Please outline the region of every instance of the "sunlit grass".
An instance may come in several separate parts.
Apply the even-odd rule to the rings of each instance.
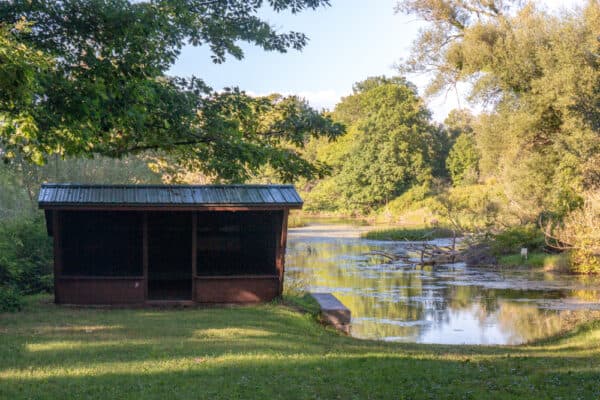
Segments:
[[[569,264],[563,254],[551,254],[540,252],[533,252],[528,255],[527,259],[523,258],[520,254],[509,255],[503,256],[498,259],[498,264],[502,266],[510,266],[508,267],[522,266],[538,268],[543,268],[549,271],[560,271],[565,272],[569,270]]]
[[[0,399],[39,398],[141,398],[280,399],[453,398],[598,398],[600,394],[600,323],[590,323],[563,337],[525,346],[496,346],[490,347],[398,344],[359,340],[342,336],[317,324],[313,316],[278,304],[243,307],[219,307],[164,310],[132,309],[83,309],[59,307],[48,303],[31,302],[25,312],[0,315]]]
[[[448,238],[453,236],[453,231],[447,228],[437,227],[439,228],[394,228],[379,230],[374,230],[363,233],[361,237],[372,240],[401,241],[405,240],[408,241],[416,241],[429,240],[441,238]]]

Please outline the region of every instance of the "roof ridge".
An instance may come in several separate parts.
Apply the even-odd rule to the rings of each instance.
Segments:
[[[49,182],[47,183],[42,183],[40,187],[68,187],[75,188],[79,187],[90,188],[113,188],[117,187],[134,188],[142,188],[146,187],[153,188],[194,188],[215,187],[219,188],[228,187],[259,187],[263,188],[272,187],[294,187],[294,184],[97,184],[75,183],[57,183]]]
[[[223,184],[201,185],[152,185],[118,184],[105,185],[95,184],[60,183],[47,183],[42,185],[38,199],[38,204],[43,208],[62,206],[126,206],[143,207],[147,206],[204,207],[211,205],[220,205],[230,207],[249,207],[272,206],[297,208],[304,204],[294,185],[236,184],[229,185]]]

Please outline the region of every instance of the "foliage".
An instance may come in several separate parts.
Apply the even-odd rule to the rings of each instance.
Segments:
[[[568,252],[565,252],[557,254],[545,254],[544,264],[543,266],[545,271],[562,272],[571,272],[573,267],[570,256]]]
[[[382,230],[374,230],[363,233],[361,237],[372,240],[401,241],[419,241],[453,237],[455,233],[452,229],[440,227],[436,228],[393,228]]]
[[[502,226],[509,226],[514,222],[510,215],[506,209],[507,201],[501,187],[492,183],[469,185],[450,188],[436,196],[436,201],[433,205],[434,209],[440,216],[445,221],[451,226],[460,231],[467,232],[487,232]]]
[[[529,252],[538,252],[544,249],[545,245],[545,236],[540,228],[532,224],[520,226],[514,226],[492,236],[492,243],[491,247],[494,255],[502,255],[520,253],[520,248],[527,248]]]
[[[415,87],[403,78],[374,77],[356,84],[352,95],[346,97],[337,105],[333,115],[334,120],[348,125],[348,134],[338,142],[320,150],[320,160],[332,166],[332,178],[319,182],[313,190],[315,194],[308,198],[318,203],[318,207],[323,207],[357,213],[366,213],[388,202],[408,189],[415,184],[421,184],[430,179],[436,164],[437,148],[444,133],[430,122],[430,115],[417,95]]]
[[[11,312],[20,311],[23,307],[23,298],[21,293],[16,289],[10,285],[6,285],[0,284],[0,312]]]
[[[550,339],[542,343],[520,346],[462,346],[377,342],[342,336],[317,324],[311,315],[298,313],[278,305],[161,310],[157,309],[116,309],[108,311],[89,308],[78,309],[59,307],[39,300],[18,314],[3,314],[0,350],[1,391],[4,398],[194,398],[200,395],[213,399],[243,398],[248,399],[280,398],[291,399],[326,398],[428,398],[443,399],[486,398],[490,399],[597,398],[600,394],[595,367],[600,353],[600,323],[592,322],[562,337]]]
[[[583,206],[570,212],[559,222],[554,224],[551,222],[546,226],[545,233],[550,246],[561,250],[565,250],[569,251],[572,264],[575,272],[584,273],[600,273],[600,192],[586,193],[586,200]]]
[[[18,0],[0,3],[0,60],[9,60],[0,64],[0,119],[0,151],[7,162],[21,155],[27,161],[41,164],[54,154],[64,157],[88,156],[95,153],[115,158],[152,149],[171,162],[171,169],[182,168],[201,172],[218,180],[243,181],[265,164],[271,166],[282,180],[290,181],[297,176],[321,176],[325,169],[302,158],[299,150],[309,136],[322,136],[332,139],[343,133],[343,127],[310,107],[299,98],[278,96],[252,97],[235,88],[219,92],[213,91],[198,76],[185,79],[166,75],[184,45],[207,46],[211,49],[213,62],[220,63],[229,55],[239,59],[244,58],[240,42],[248,42],[269,51],[285,52],[289,49],[302,49],[307,42],[306,35],[296,32],[278,33],[275,28],[256,16],[264,1],[218,0],[155,0],[151,1],[103,0],[43,0],[39,1]],[[290,10],[295,13],[328,5],[328,0],[279,0],[268,3],[275,11]]]
[[[498,258],[498,263],[500,266],[515,267],[524,266],[537,268],[541,268],[545,266],[547,258],[554,256],[546,253],[537,252],[533,252],[535,253],[530,253],[527,259],[525,259],[518,254],[505,255]]]
[[[454,185],[471,184],[477,184],[479,172],[479,156],[475,141],[473,137],[467,133],[462,133],[457,138],[452,148],[446,161],[447,168]]]
[[[4,219],[20,219],[33,217],[37,212],[37,198],[40,185],[45,182],[70,182],[104,184],[152,184],[161,183],[161,175],[149,170],[148,163],[153,160],[148,156],[131,156],[118,159],[104,157],[69,159],[62,159],[55,155],[47,164],[40,166],[32,164],[19,157],[8,164],[0,164],[0,221]]]
[[[302,218],[302,216],[296,213],[290,213],[288,218],[288,222],[287,224],[288,228],[296,228],[303,227],[307,225],[306,221]]]
[[[39,92],[41,84],[38,75],[43,71],[49,69],[52,64],[49,56],[29,45],[16,39],[18,35],[31,33],[31,26],[24,18],[15,18],[13,22],[8,25],[2,17],[0,25],[0,158],[14,158],[14,149],[18,148],[32,160],[40,162],[43,156],[39,149],[30,144],[40,133],[36,123],[32,105],[39,101]]]
[[[43,216],[39,215],[32,219],[28,219],[4,221],[0,226],[0,286],[10,286],[21,293],[30,294],[45,291],[51,291],[53,286],[52,273],[53,260],[52,255],[52,243],[46,232]]]
[[[473,125],[475,142],[480,153],[479,171],[484,179],[495,178],[501,184],[515,213],[525,222],[534,222],[542,212],[564,215],[581,204],[583,192],[594,188],[597,183],[597,157],[600,147],[600,74],[599,65],[600,43],[597,39],[597,28],[600,24],[600,3],[590,0],[582,7],[571,12],[554,15],[537,8],[535,2],[456,0],[442,2],[426,0],[404,0],[399,2],[398,10],[419,16],[429,24],[416,41],[411,55],[403,65],[403,70],[410,72],[433,72],[434,76],[428,89],[431,94],[454,88],[461,82],[470,86],[470,101],[484,105],[488,111]]]
[[[429,183],[424,183],[426,184],[412,186],[412,187],[385,205],[382,211],[384,213],[388,213],[393,216],[397,216],[409,210],[417,208],[426,204],[426,199],[433,195],[433,191]]]

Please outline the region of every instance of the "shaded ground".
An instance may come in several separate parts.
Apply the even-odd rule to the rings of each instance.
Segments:
[[[600,323],[594,323],[561,338],[534,345],[515,347],[490,347],[399,344],[365,341],[340,336],[319,326],[312,317],[278,305],[243,307],[172,310],[144,309],[132,310],[78,309],[53,306],[46,297],[45,302],[32,304],[25,312],[0,315],[0,398],[134,398],[155,399],[220,398],[344,399],[393,398],[498,398],[571,398],[591,399],[600,397]]]

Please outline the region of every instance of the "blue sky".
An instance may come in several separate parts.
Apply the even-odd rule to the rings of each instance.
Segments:
[[[197,75],[215,89],[220,90],[225,87],[237,86],[251,94],[260,95],[272,93],[297,94],[307,99],[314,107],[332,109],[342,96],[350,94],[354,83],[370,76],[397,74],[393,65],[408,55],[411,45],[423,23],[410,16],[394,13],[395,0],[331,0],[331,7],[305,11],[299,14],[265,12],[261,15],[281,32],[292,30],[306,33],[311,38],[305,49],[300,52],[292,50],[286,54],[265,51],[254,46],[244,44],[245,59],[238,61],[231,57],[223,64],[213,64],[210,58],[210,51],[205,47],[186,47],[169,73],[180,76]],[[436,120],[442,121],[450,110],[459,105],[455,93],[428,101]],[[569,7],[581,2],[575,1],[547,0],[543,2],[553,8],[564,6]],[[427,77],[411,76],[411,80],[422,90],[427,82]]]

